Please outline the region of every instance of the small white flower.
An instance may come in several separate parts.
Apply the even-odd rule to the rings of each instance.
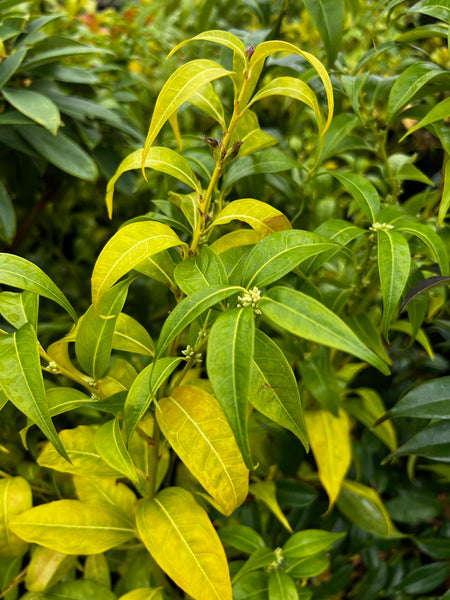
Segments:
[[[261,298],[261,291],[255,286],[250,290],[246,290],[242,296],[238,296],[238,300],[237,307],[241,308],[242,307],[251,307],[255,314],[262,314],[258,307],[259,302]]]
[[[59,371],[56,361],[51,361],[48,363],[47,370],[48,370],[54,373],[60,372]]]
[[[379,223],[377,222],[368,228],[370,229],[368,230],[375,231],[381,230],[386,232],[389,230],[393,229],[394,227],[393,225],[385,223]]]

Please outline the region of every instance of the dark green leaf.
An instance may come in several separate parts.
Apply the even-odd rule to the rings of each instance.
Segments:
[[[19,111],[31,119],[44,127],[55,136],[61,123],[60,113],[57,106],[47,97],[34,91],[25,89],[16,89],[17,88],[3,88],[2,92],[7,101]]]
[[[222,543],[226,544],[243,552],[250,554],[258,548],[264,548],[265,544],[263,538],[255,531],[249,527],[244,525],[229,525],[219,529],[218,533]]]
[[[389,411],[389,416],[398,417],[409,417],[431,419],[450,419],[450,376],[447,376],[434,379],[416,387],[404,395],[400,401]]]
[[[344,0],[304,0],[305,6],[321,36],[326,50],[328,62],[330,68],[334,63],[339,50],[345,21],[345,4]]]
[[[266,149],[250,156],[246,156],[241,159],[237,160],[229,167],[223,180],[223,189],[231,187],[237,181],[245,177],[256,174],[273,173],[281,172],[290,169],[299,168],[299,164],[291,158],[279,150],[275,149]]]
[[[408,573],[396,587],[396,589],[400,589],[405,591],[405,593],[414,595],[427,593],[433,591],[445,581],[449,572],[449,568],[447,562],[437,562],[418,567],[412,572]]]
[[[6,189],[0,181],[0,240],[10,243],[13,239],[16,231],[16,219],[13,205],[8,194]]]
[[[432,424],[420,431],[394,452],[388,455],[384,462],[385,462],[397,456],[408,455],[415,455],[441,461],[446,463],[450,462],[450,424],[447,419]]]
[[[190,257],[178,264],[174,271],[174,278],[179,288],[187,295],[209,286],[227,286],[228,280],[225,268],[219,256],[211,249],[207,246],[203,246],[200,252],[197,256]]]

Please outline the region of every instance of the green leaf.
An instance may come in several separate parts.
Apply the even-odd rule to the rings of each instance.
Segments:
[[[230,142],[231,147],[236,142],[241,141],[242,145],[239,149],[239,161],[243,157],[262,149],[272,146],[279,142],[276,138],[261,130],[259,124],[257,116],[254,112],[248,109],[242,115],[239,119],[233,132]]]
[[[276,568],[269,573],[269,600],[298,600],[298,595],[296,585],[292,578],[286,573]]]
[[[55,58],[59,58],[67,56],[70,57],[81,54],[104,53],[110,54],[112,51],[78,41],[72,38],[57,35],[46,36],[33,46],[32,50],[29,54],[23,66],[28,69],[43,65],[50,62],[53,62]]]
[[[147,356],[154,356],[154,346],[153,341],[146,329],[137,321],[133,317],[121,312],[116,320],[113,338],[113,349],[135,353]]]
[[[97,554],[95,555],[91,555],[87,557],[84,566],[84,579],[87,580],[96,582],[104,586],[109,589],[111,586],[111,575],[109,566],[105,554]]]
[[[0,292],[0,312],[5,320],[18,329],[28,322],[36,329],[37,327],[38,308],[39,304],[38,296],[31,292],[25,291],[20,293],[14,292]]]
[[[416,167],[411,163],[414,161],[415,157],[402,154],[391,154],[388,159],[390,170],[392,175],[386,175],[386,179],[390,182],[397,180],[398,181],[409,180],[414,181],[418,181],[427,185],[434,187],[434,182]]]
[[[338,509],[352,522],[372,534],[384,538],[397,537],[401,536],[392,524],[390,517],[379,496],[375,490],[360,483],[346,480],[343,484],[341,492],[337,502]]]
[[[221,100],[211,84],[209,83],[189,98],[188,102],[218,122],[224,130],[226,126],[224,114],[224,109]]]
[[[136,522],[139,535],[152,556],[166,574],[182,589],[196,600],[232,600],[231,586],[226,556],[217,534],[204,510],[199,506],[190,493],[183,489],[174,487],[162,490],[151,500],[145,500],[137,507]]]
[[[0,336],[0,368],[2,375],[0,386],[4,393],[13,404],[39,427],[44,434],[51,442],[61,457],[67,457],[64,447],[59,438],[51,420],[47,404],[43,379],[41,369],[37,336],[35,330],[30,324],[26,323],[14,334]]]
[[[437,104],[433,106],[426,116],[413,126],[408,129],[407,131],[399,141],[400,142],[404,140],[405,138],[419,129],[437,121],[444,120],[447,118],[450,112],[450,97],[448,97],[443,100]]]
[[[329,497],[329,508],[330,510],[340,493],[345,476],[351,463],[350,421],[347,414],[340,410],[336,418],[327,410],[306,411],[305,417],[310,444],[318,468],[320,480]]]
[[[222,543],[237,549],[243,552],[250,554],[259,548],[265,548],[265,543],[262,537],[250,527],[243,525],[227,525],[219,529],[218,533]]]
[[[203,246],[199,254],[195,256],[190,257],[178,264],[174,271],[174,278],[179,288],[187,295],[189,295],[196,291],[209,286],[226,286],[228,283],[227,275],[222,261],[212,249],[207,246]]]
[[[28,544],[11,532],[9,528],[10,522],[15,516],[29,509],[32,505],[32,492],[29,484],[23,477],[11,477],[0,479],[0,557],[10,557],[23,556],[26,552],[28,548]]]
[[[77,558],[51,550],[42,546],[39,546],[35,548],[28,566],[25,581],[25,585],[27,590],[36,592],[43,591],[57,583],[76,563]]]
[[[383,230],[379,229],[377,232],[378,244],[378,268],[380,277],[381,289],[383,300],[383,332],[387,340],[390,323],[396,312],[404,289],[409,276],[411,259],[408,243],[404,237],[398,231]]]
[[[380,198],[378,192],[371,182],[359,174],[350,172],[348,173],[344,173],[332,172],[331,174],[341,183],[352,196],[371,224],[376,223],[380,209]]]
[[[18,111],[44,127],[55,136],[61,124],[61,119],[59,110],[55,103],[46,96],[37,92],[31,90],[15,88],[3,88],[2,93],[8,102],[18,110]]]
[[[402,579],[400,583],[395,586],[395,589],[403,590],[407,595],[420,595],[425,594],[434,590],[444,583],[448,576],[449,572],[449,565],[445,562],[437,562],[420,566],[411,572],[406,574]]]
[[[17,129],[25,141],[27,145],[31,146],[38,154],[63,171],[78,178],[90,181],[94,181],[98,175],[97,166],[91,157],[77,144],[60,130],[55,136],[41,127],[33,125],[27,125],[25,126],[17,126]]]
[[[282,511],[279,505],[276,493],[276,486],[274,481],[265,480],[267,481],[260,481],[253,483],[249,486],[249,492],[258,500],[265,504],[274,515],[287,530],[292,534],[292,528],[288,520]]]
[[[79,579],[60,583],[45,593],[45,600],[117,600],[116,595],[109,589],[95,581]],[[40,600],[34,597],[25,599],[26,600]]]
[[[234,574],[232,582],[234,587],[235,582],[239,580],[255,570],[266,568],[277,562],[277,558],[274,552],[265,546],[255,550],[239,570]],[[266,594],[263,598],[267,598]]]
[[[283,287],[274,287],[267,291],[262,297],[259,303],[259,307],[264,315],[273,322],[289,332],[300,337],[353,354],[359,358],[371,364],[387,375],[389,371],[383,361],[364,345],[348,326],[336,315],[329,309],[315,299],[301,292]]]
[[[443,170],[443,178],[444,182],[441,201],[439,206],[438,219],[438,226],[442,227],[447,213],[450,206],[450,161],[447,156],[444,172]]]
[[[10,527],[13,532],[26,541],[33,543],[67,554],[96,554],[105,551],[129,540],[134,536],[134,531],[128,520],[111,510],[105,504],[100,510],[97,504],[90,504],[76,500],[60,500],[38,506],[25,511],[11,520]]]
[[[171,228],[164,224],[152,221],[145,221],[132,223],[121,228],[107,243],[102,250],[95,264],[92,276],[92,295],[94,310],[98,311],[101,298],[120,278],[151,256],[168,248],[184,244]]]
[[[231,74],[231,72],[225,69],[217,63],[213,61],[203,59],[199,59],[188,62],[177,69],[168,79],[161,90],[157,98],[145,143],[142,156],[142,167],[144,168],[148,152],[164,124],[179,107],[206,84],[211,81]]]
[[[138,375],[134,381],[129,391],[125,402],[124,411],[127,439],[129,439],[136,426],[143,417],[160,387],[170,376],[174,370],[184,359],[180,357],[167,357],[158,360],[144,368]]]
[[[0,239],[5,242],[11,243],[16,233],[16,219],[13,205],[6,189],[0,181]]]
[[[254,286],[262,287],[280,279],[303,261],[328,250],[333,250],[338,246],[326,238],[313,233],[300,230],[286,230],[275,232],[264,238],[252,248],[244,260],[242,271],[242,283],[248,289]]]
[[[156,350],[156,357],[160,357],[166,350],[170,342],[190,324],[195,319],[208,309],[232,295],[244,290],[239,286],[210,286],[206,288],[198,290],[182,300],[171,312],[165,322],[162,328]]]
[[[257,153],[250,156],[245,156],[233,162],[227,170],[223,178],[223,189],[228,189],[235,183],[240,180],[251,175],[282,172],[291,169],[299,168],[299,164],[294,160],[276,148],[262,150]]]
[[[72,474],[93,477],[119,477],[120,473],[105,463],[100,456],[95,447],[95,435],[97,428],[93,426],[81,425],[72,429],[63,430],[59,432],[59,437],[66,450],[71,463],[59,455],[50,444],[46,444],[40,454],[37,460],[39,465],[59,471]]]
[[[347,317],[346,321],[359,338],[383,360],[390,366],[392,363],[391,358],[386,350],[382,336],[378,329],[378,325],[370,315],[366,313],[360,313],[362,314]]]
[[[213,396],[200,388],[192,385],[183,385],[174,389],[168,397],[159,401],[156,417],[164,435],[181,460],[217,503],[225,515],[229,515],[244,502],[248,492],[248,471],[243,461],[232,432],[219,405]]]
[[[75,311],[62,292],[44,272],[37,266],[23,258],[15,255],[4,253],[0,253],[0,283],[32,292],[47,298],[55,302],[67,311],[74,321],[78,319]]]
[[[339,50],[345,23],[345,4],[344,0],[305,0],[305,7],[313,21],[322,38],[327,55],[329,68],[334,64]]]
[[[427,63],[415,63],[406,68],[396,80],[391,89],[389,96],[386,117],[387,122],[390,123],[401,109],[402,109],[421,91],[423,87],[431,82],[438,77],[442,77],[445,73],[439,66],[434,63]]]
[[[291,431],[302,443],[307,450],[309,446],[300,397],[295,376],[284,354],[273,340],[261,331],[256,329],[254,353],[249,386],[249,402],[260,412],[275,422]]]
[[[438,264],[442,275],[445,276],[450,276],[449,263],[449,259],[446,247],[444,243],[437,233],[429,226],[421,223],[412,223],[408,223],[400,224],[396,229],[399,231],[403,231],[412,234],[421,240],[427,247],[432,257]]]
[[[26,55],[28,51],[28,47],[23,47],[17,49],[14,53],[7,57],[0,65],[0,88],[2,88],[10,79],[19,68]]]
[[[390,417],[409,417],[431,419],[450,419],[450,376],[440,377],[422,384],[412,389],[403,396],[388,413]]]
[[[336,373],[331,363],[330,353],[328,349],[319,345],[308,353],[307,359],[302,361],[299,366],[302,382],[312,395],[319,403],[321,407],[327,409],[335,416],[337,416],[340,403],[340,392]]]
[[[108,369],[113,343],[114,331],[118,316],[125,302],[131,280],[125,280],[108,290],[101,299],[98,309],[102,316],[96,313],[92,305],[81,319],[75,336],[75,350],[77,358],[82,368],[96,381],[102,377]]]
[[[246,464],[251,470],[254,466],[249,445],[247,427],[247,409],[254,343],[255,327],[253,311],[249,308],[227,309],[214,323],[209,334],[207,352],[207,372],[216,397],[230,425]]]
[[[319,575],[328,569],[330,565],[330,561],[325,553],[320,553],[311,557],[288,561],[284,571],[296,579],[300,579],[311,578]],[[310,596],[306,597],[310,599]]]
[[[118,419],[116,418],[103,424],[98,430],[95,435],[95,447],[99,455],[103,460],[107,464],[117,471],[121,473],[136,484],[138,480],[136,469],[123,441]]]
[[[259,231],[267,235],[276,231],[284,230],[292,228],[290,223],[283,213],[266,203],[255,199],[247,198],[233,201],[224,208],[217,216],[213,222],[212,227],[229,223],[234,220],[242,221],[250,225],[255,231]]]
[[[436,538],[413,538],[414,543],[419,547],[422,552],[433,558],[440,559],[450,559],[450,540],[446,539]],[[429,510],[429,506],[428,502],[424,508]]]
[[[386,462],[397,456],[409,455],[420,456],[444,462],[450,462],[450,427],[447,420],[436,422],[429,425],[412,437],[395,451],[388,455],[383,462]]]
[[[143,587],[141,588],[136,588],[132,590],[121,596],[120,596],[119,600],[165,600],[166,597],[163,591],[162,587],[156,588]]]
[[[336,533],[315,529],[307,529],[293,534],[284,544],[282,548],[284,557],[290,560],[310,557],[320,553],[329,551],[335,542],[345,537],[346,533]]]
[[[142,168],[150,168],[167,174],[181,181],[199,193],[202,191],[198,181],[187,160],[175,151],[171,149],[163,147],[153,147],[147,152],[144,164],[143,163],[143,156],[144,150],[140,149],[127,156],[119,165],[114,175],[108,183],[106,197],[106,203],[109,217],[111,218],[113,209],[113,197],[115,184],[122,174],[131,170]]]

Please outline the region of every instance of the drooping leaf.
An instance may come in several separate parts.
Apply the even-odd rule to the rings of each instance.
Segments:
[[[258,500],[265,504],[285,528],[291,533],[294,533],[288,520],[280,508],[276,494],[276,486],[274,481],[266,481],[260,481],[253,483],[249,486],[249,492]]]
[[[191,385],[183,385],[174,389],[168,397],[159,401],[158,405],[160,410],[156,412],[156,418],[165,437],[183,462],[221,508],[225,515],[230,515],[246,498],[248,491],[248,470],[244,463],[230,427],[219,405],[212,395],[198,387]]]
[[[137,321],[132,317],[122,312],[118,316],[115,326],[112,347],[117,350],[150,356],[154,356],[154,346],[152,338],[145,328]]]
[[[95,435],[95,447],[98,453],[105,463],[112,467],[115,470],[121,473],[135,483],[139,482],[136,469],[123,441],[118,419],[116,418],[103,424],[97,431]]]
[[[226,556],[217,534],[206,513],[197,503],[191,494],[182,488],[172,487],[161,491],[151,500],[145,500],[139,505],[136,515],[136,522],[139,535],[152,556],[166,574],[174,580],[177,585],[196,600],[232,600],[231,585]]]
[[[373,225],[377,220],[380,209],[380,198],[377,190],[369,180],[356,173],[332,172],[332,174],[346,189],[353,197],[367,218]]]
[[[135,534],[130,522],[116,512],[110,511],[106,504],[100,511],[98,506],[76,500],[59,500],[32,508],[13,518],[10,523],[11,530],[22,539],[66,554],[95,554],[103,552],[132,538]]]
[[[75,311],[69,302],[61,291],[45,273],[38,267],[24,258],[15,255],[4,253],[0,253],[0,283],[32,292],[47,298],[55,302],[67,311],[74,321],[78,319]]]
[[[399,313],[403,312],[403,311],[408,304],[412,300],[421,294],[422,294],[435,287],[444,285],[446,286],[450,285],[450,277],[433,276],[422,280],[416,284],[412,286],[406,295],[399,309]]]
[[[63,445],[58,437],[56,430],[51,420],[47,404],[40,362],[38,342],[35,330],[31,324],[27,323],[13,334],[0,336],[0,368],[2,375],[0,382],[0,387],[11,402],[22,412],[38,426],[57,451],[63,461],[67,455]]]
[[[345,4],[344,0],[305,0],[305,7],[313,21],[323,40],[328,60],[328,66],[332,67],[336,59],[339,49],[344,28],[345,16]]]
[[[31,90],[15,88],[2,88],[2,93],[8,102],[20,112],[39,124],[43,126],[55,136],[61,124],[61,119],[58,107],[51,99],[44,95]]]
[[[177,265],[174,272],[174,278],[179,288],[187,295],[205,287],[217,285],[225,286],[228,284],[228,280],[224,265],[219,257],[212,249],[207,246],[203,246],[199,254],[188,258]]]
[[[209,83],[199,90],[192,96],[188,100],[188,102],[211,117],[219,123],[224,130],[226,127],[223,105],[218,95],[211,84]]]
[[[309,447],[303,414],[301,400],[295,376],[284,354],[273,340],[261,331],[255,330],[255,343],[253,361],[249,386],[249,402],[258,410],[273,421],[293,432],[307,449]]]
[[[350,353],[378,368],[383,374],[388,374],[389,370],[383,361],[364,345],[348,326],[334,313],[314,298],[296,290],[283,287],[274,287],[267,291],[262,297],[259,304],[262,313],[276,324],[293,334],[306,339]]]
[[[0,478],[0,557],[13,557],[25,555],[29,545],[9,530],[10,521],[17,515],[31,508],[32,504],[32,492],[29,484],[23,477]]]
[[[114,175],[108,183],[106,197],[106,203],[109,216],[112,217],[114,188],[116,182],[122,174],[128,171],[141,168],[143,166],[172,176],[181,181],[189,187],[200,193],[201,189],[198,181],[187,160],[177,152],[169,148],[161,147],[153,147],[147,151],[144,166],[142,161],[144,150],[140,149],[127,156],[119,165]]]
[[[251,308],[237,308],[224,311],[214,323],[209,334],[207,352],[207,372],[216,397],[230,425],[246,464],[250,470],[254,466],[249,445],[247,427],[247,409],[254,343],[255,331],[254,316]]]
[[[256,231],[260,231],[267,235],[276,231],[284,230],[292,228],[288,220],[283,213],[266,203],[253,199],[244,199],[236,200],[227,205],[217,216],[213,222],[213,226],[226,224],[234,220],[242,221],[248,224]]]
[[[320,480],[329,497],[329,507],[331,508],[340,494],[344,478],[350,466],[351,460],[350,421],[345,412],[339,410],[339,414],[336,418],[327,410],[306,411],[305,417],[311,448],[318,467]]]
[[[171,228],[164,224],[152,221],[145,221],[132,223],[121,228],[107,243],[102,250],[95,264],[92,277],[92,297],[94,309],[98,310],[101,298],[119,279],[141,263],[147,258],[165,249],[184,244]]]

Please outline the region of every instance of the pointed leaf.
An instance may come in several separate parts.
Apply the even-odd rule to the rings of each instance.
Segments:
[[[314,398],[318,401],[320,406],[328,410],[335,416],[337,416],[340,403],[340,390],[337,375],[332,365],[329,349],[323,346],[318,346],[309,352],[307,360],[303,360],[300,365],[300,372],[303,385],[307,388]]]
[[[133,528],[127,519],[108,509],[105,504],[100,511],[98,505],[92,505],[76,500],[60,500],[32,508],[15,517],[10,523],[10,527],[15,534],[27,541],[67,554],[95,554],[103,552],[127,541],[135,535]]]
[[[98,477],[85,477],[75,475],[73,479],[74,484],[78,498],[82,501],[93,505],[96,504],[103,506],[106,504],[109,510],[114,511],[118,511],[132,522],[134,515],[134,510],[137,499],[135,493],[123,483],[114,478]]]
[[[265,547],[264,539],[252,528],[244,525],[227,525],[219,529],[218,533],[222,543],[237,549],[243,552],[250,554],[257,549]]]
[[[345,537],[346,533],[336,533],[315,529],[308,529],[294,533],[285,543],[282,548],[284,557],[288,559],[297,559],[310,557],[320,553],[329,551],[335,542]]]
[[[417,283],[418,284],[413,285],[406,295],[400,307],[399,312],[400,314],[405,308],[409,302],[421,294],[435,287],[445,285],[447,286],[450,285],[450,277],[433,276],[422,280]]]
[[[118,316],[115,326],[113,340],[113,349],[140,354],[147,356],[154,356],[154,346],[153,341],[146,329],[137,321],[132,317],[122,312]]]
[[[430,424],[420,431],[387,457],[383,462],[386,462],[394,457],[406,455],[421,456],[434,460],[438,460],[446,463],[450,462],[450,426],[447,419]]]
[[[383,302],[383,331],[386,338],[388,338],[388,332],[390,323],[397,310],[401,297],[409,275],[411,258],[408,243],[404,237],[397,231],[384,230],[377,230],[378,244],[378,264]]]
[[[392,178],[389,173],[386,177],[387,181],[392,182],[396,180],[399,181],[418,181],[434,188],[434,182],[413,164],[412,164],[416,157],[398,153],[396,154],[391,154],[388,159]]]
[[[95,435],[95,447],[98,453],[105,463],[124,475],[136,484],[138,480],[136,469],[124,443],[120,429],[119,423],[117,417],[103,424],[98,430]]]
[[[249,402],[259,411],[273,421],[286,428],[296,435],[305,447],[309,447],[300,396],[295,376],[284,354],[273,340],[261,331],[255,330],[255,344],[249,389]]]
[[[54,446],[61,456],[68,457],[51,420],[47,404],[43,379],[41,369],[38,345],[39,345],[34,328],[28,322],[13,334],[0,336],[0,369],[2,373],[0,384],[1,388],[10,401],[22,412],[37,425]]]
[[[0,66],[0,89],[4,86],[19,68],[29,48],[25,47],[20,47],[5,59],[2,62]]]
[[[376,367],[384,374],[390,373],[387,366],[370,350],[360,341],[349,327],[336,315],[329,309],[312,297],[292,289],[281,287],[274,287],[267,291],[260,300],[259,307],[264,315],[278,325],[289,332],[309,340],[350,353]]]
[[[243,286],[250,290],[253,286],[262,287],[281,278],[303,261],[328,250],[337,248],[336,244],[324,237],[301,230],[286,230],[273,233],[263,239],[253,247],[244,261],[242,276]]]
[[[173,339],[195,319],[208,309],[232,295],[243,291],[243,288],[236,286],[210,286],[206,288],[198,290],[182,300],[174,309],[165,321],[161,331],[156,351],[156,357],[160,357],[164,353],[172,339]]]
[[[294,533],[289,522],[280,508],[276,494],[276,487],[274,481],[260,481],[262,482],[252,483],[249,487],[249,492],[258,500],[264,503],[287,530],[291,533]]]
[[[418,238],[427,246],[434,261],[438,263],[442,276],[449,276],[450,272],[449,267],[449,259],[446,247],[444,243],[437,233],[429,226],[421,223],[405,223],[398,226],[396,231],[403,231],[412,234]]]
[[[158,360],[144,368],[138,375],[134,381],[127,395],[124,408],[125,423],[127,439],[129,439],[135,428],[144,415],[160,387],[170,376],[175,369],[184,359],[180,357],[167,357]]]
[[[209,334],[207,352],[207,372],[216,397],[230,425],[246,464],[251,469],[253,465],[248,439],[247,424],[247,408],[254,344],[255,328],[253,312],[251,308],[227,309],[214,323]]]
[[[447,156],[445,168],[443,174],[444,184],[442,194],[442,198],[439,206],[438,219],[438,226],[442,227],[450,205],[450,161]]]
[[[204,510],[199,506],[190,493],[183,489],[172,487],[159,492],[152,500],[145,500],[139,505],[136,516],[136,523],[139,534],[145,545],[163,571],[172,578],[177,585],[196,600],[232,600],[231,586],[226,556],[217,534]]]
[[[61,124],[61,119],[58,107],[55,103],[46,96],[37,92],[31,90],[16,88],[3,88],[2,93],[8,102],[20,112],[46,128],[55,136]]]
[[[200,388],[190,385],[184,385],[174,389],[168,398],[161,399],[158,404],[160,410],[156,412],[156,418],[165,437],[186,466],[218,504],[225,515],[230,515],[246,498],[248,491],[248,472],[234,438],[233,433],[220,407],[215,398]]]
[[[286,573],[278,569],[274,569],[269,574],[269,600],[298,600],[298,595],[295,583],[291,577]]]
[[[10,557],[21,556],[25,554],[28,548],[28,544],[11,532],[9,528],[10,521],[17,515],[31,508],[32,504],[32,494],[30,486],[24,478],[19,477],[0,478],[0,557]]]
[[[219,285],[224,286],[228,285],[228,280],[224,265],[219,257],[212,249],[207,246],[203,246],[199,254],[195,256],[190,257],[178,264],[174,271],[174,278],[179,288],[187,295],[209,286],[215,286]]]
[[[25,291],[20,293],[12,292],[0,292],[0,312],[5,320],[18,329],[28,322],[36,329],[37,328],[38,306],[39,303],[38,296],[31,292]]]
[[[211,81],[232,74],[217,63],[209,60],[200,59],[191,61],[181,66],[169,77],[158,96],[155,105],[142,156],[142,167],[144,167],[149,150],[161,129],[170,116],[186,101],[206,84]]]
[[[4,253],[0,253],[0,283],[32,292],[47,298],[55,302],[67,311],[75,322],[78,318],[73,308],[64,295],[48,276],[37,266],[23,258],[15,255]]]
[[[404,135],[399,141],[403,141],[407,136],[413,133],[419,129],[437,121],[446,119],[450,113],[450,97],[448,97],[443,100],[434,106],[426,115],[426,116],[413,126],[409,128],[407,132]]]
[[[239,149],[239,158],[252,154],[257,151],[274,145],[279,142],[276,138],[261,130],[257,116],[252,110],[246,110],[239,119],[231,137],[230,143],[231,147],[237,142],[243,142]]]
[[[305,0],[305,7],[313,21],[323,40],[328,60],[328,66],[331,67],[335,61],[339,50],[345,22],[345,4],[344,0]]]
[[[245,156],[232,163],[225,173],[223,180],[223,188],[227,189],[239,180],[249,176],[258,174],[275,173],[286,171],[286,170],[298,168],[299,164],[294,160],[276,148],[270,148],[259,152],[250,156]],[[260,202],[255,200],[252,202]]]
[[[234,54],[240,58],[241,63],[245,65],[247,61],[246,48],[240,39],[234,35],[226,31],[218,30],[209,30],[201,33],[192,38],[183,41],[174,48],[172,49],[167,58],[169,58],[182,47],[186,44],[193,41],[207,41],[217,43],[233,50]]]
[[[226,224],[234,220],[242,221],[248,224],[256,231],[260,231],[267,235],[276,231],[291,229],[291,225],[283,213],[266,203],[253,199],[244,199],[236,200],[227,205],[217,216],[211,226],[214,226]]]
[[[329,508],[331,508],[339,495],[344,478],[350,466],[351,458],[350,421],[346,413],[339,411],[339,417],[334,417],[329,411],[323,410],[305,412],[305,416],[310,443],[318,468],[320,480],[329,497]]]
[[[142,161],[144,149],[140,149],[127,156],[120,164],[115,173],[108,183],[106,197],[106,203],[108,210],[109,217],[112,217],[114,187],[116,182],[122,174],[128,171],[141,168],[143,166],[172,176],[186,184],[189,187],[200,193],[201,189],[198,181],[187,160],[175,151],[171,149],[163,147],[153,147],[148,151],[143,165]]]
[[[189,98],[188,102],[211,117],[219,123],[224,130],[226,126],[224,114],[224,109],[221,101],[212,84],[209,83]]]
[[[395,405],[389,412],[389,416],[394,417],[409,417],[431,419],[450,419],[450,376],[436,378],[420,385],[407,392]]]
[[[183,244],[171,228],[164,224],[152,221],[145,221],[132,223],[121,228],[106,244],[100,254],[94,267],[92,278],[92,294],[94,310],[98,310],[101,298],[120,278],[151,256],[168,248]]]
[[[377,220],[380,209],[380,198],[376,189],[370,181],[356,173],[344,173],[332,172],[332,174],[346,189],[353,197],[367,218],[373,225]]]

